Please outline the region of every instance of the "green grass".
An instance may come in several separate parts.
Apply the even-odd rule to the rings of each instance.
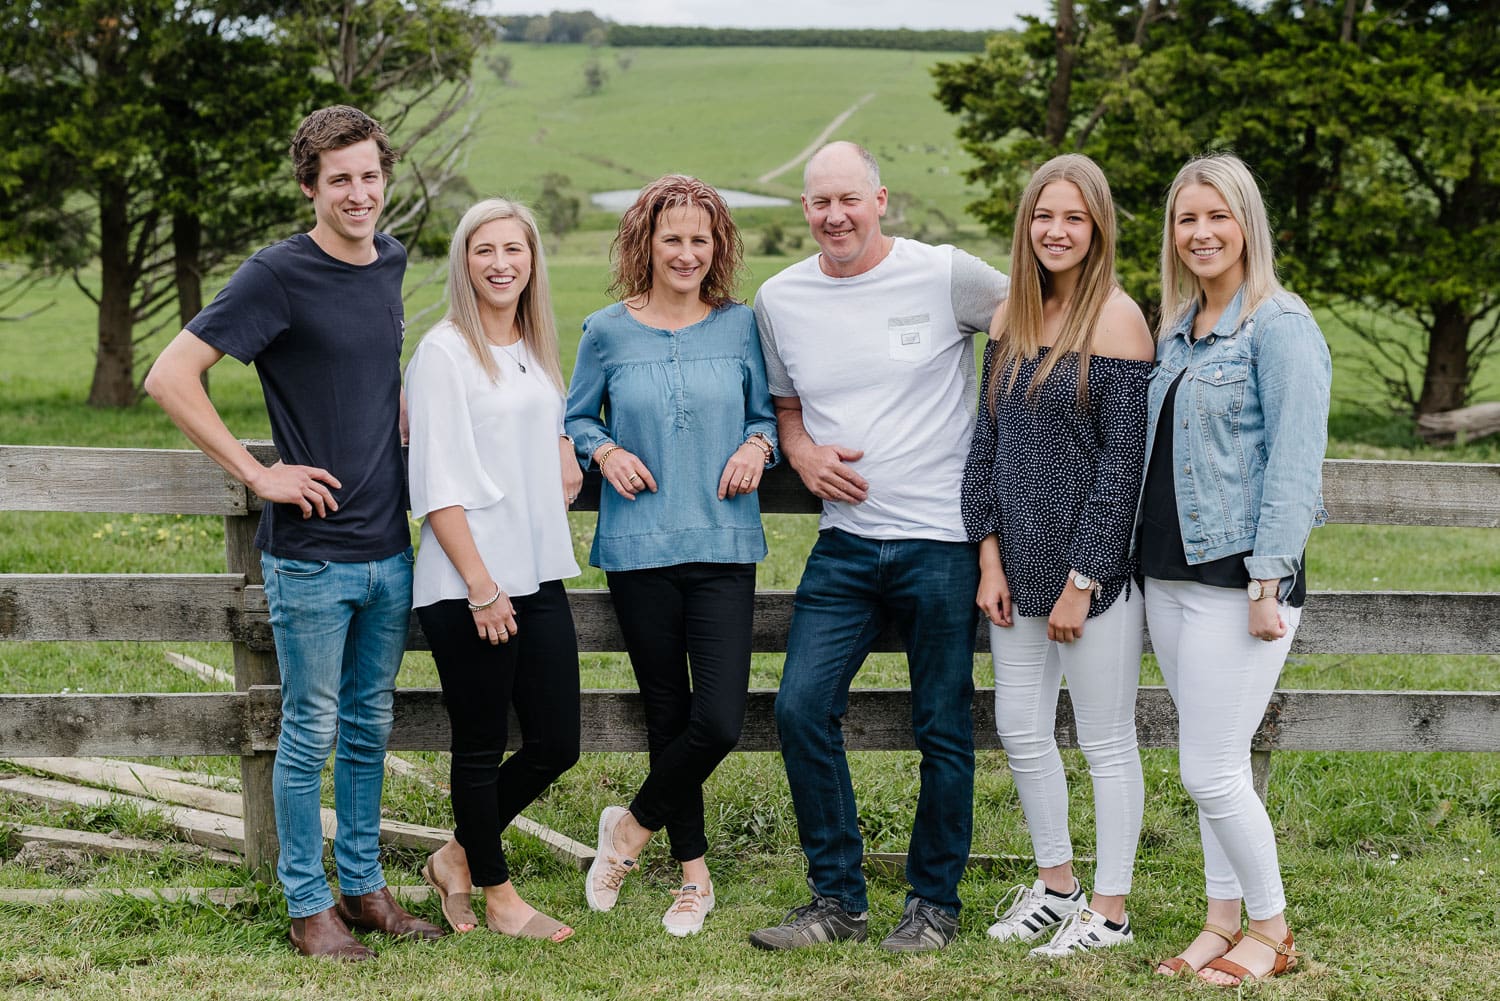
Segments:
[[[700,939],[672,941],[657,926],[673,876],[664,848],[654,844],[615,913],[595,916],[583,906],[580,878],[523,835],[507,839],[517,883],[532,901],[575,925],[579,935],[559,948],[478,934],[426,946],[387,944],[379,961],[352,970],[299,961],[285,945],[286,915],[276,890],[239,909],[129,901],[37,909],[0,905],[0,997],[9,998],[676,998],[1009,998],[1178,997],[1192,988],[1152,980],[1147,961],[1174,953],[1200,922],[1201,862],[1192,807],[1176,778],[1175,753],[1145,753],[1149,794],[1131,911],[1138,942],[1104,957],[1058,967],[1038,966],[984,938],[988,910],[1011,884],[1031,878],[1025,860],[967,878],[964,934],[943,955],[895,960],[866,945],[775,957],[749,949],[744,936],[806,898],[789,795],[778,757],[733,754],[709,783],[709,832],[721,903]],[[761,186],[754,179],[798,153],[831,118],[869,91],[878,94],[840,130],[880,154],[891,190],[911,194],[907,228],[959,215],[967,199],[952,121],[932,102],[925,67],[940,56],[837,50],[638,50],[624,71],[608,49],[597,53],[611,76],[600,95],[582,96],[583,48],[511,46],[513,86],[480,79],[481,133],[467,164],[478,190],[534,197],[542,172],[568,173],[579,192],[636,185],[671,169],[696,173],[717,184],[796,196],[797,170]],[[1500,764],[1493,755],[1277,753],[1272,760],[1271,802],[1298,940],[1311,954],[1304,974],[1260,989],[1261,996],[1319,999],[1487,999],[1500,972]],[[54,304],[23,323],[0,323],[0,442],[186,448],[186,442],[152,403],[110,413],[84,407],[92,361],[93,316],[69,283],[34,290],[21,309]],[[0,572],[215,572],[223,569],[223,525],[200,517],[4,513],[0,518]],[[1331,526],[1315,533],[1308,554],[1314,588],[1500,591],[1500,531]],[[229,669],[231,650],[223,644],[0,643],[0,683],[7,692],[202,691],[212,687],[167,665],[167,647]],[[1405,421],[1382,414],[1362,373],[1363,345],[1324,315],[1336,367],[1330,455],[1500,462],[1500,445],[1482,443],[1439,452],[1420,445]],[[1500,690],[1500,657],[1312,656],[1289,661],[1281,683],[1292,688]],[[160,857],[26,870],[1,848],[0,887],[240,885],[238,869],[194,862],[168,841]],[[581,230],[548,247],[566,371],[571,369],[581,319],[604,303],[612,219],[594,211]],[[526,813],[585,842],[601,806],[626,799],[645,774],[643,755],[588,755]],[[870,850],[903,851],[917,784],[914,755],[862,753],[851,758]],[[981,752],[976,789],[975,852],[1029,857],[1029,843],[1002,754]],[[0,797],[0,823],[38,823],[167,838],[161,816],[120,806],[54,812]],[[214,399],[238,436],[269,436],[255,373],[229,360],[212,371]],[[811,517],[770,515],[766,523],[772,553],[757,574],[761,588],[793,588],[813,537]],[[391,779],[384,803],[391,817],[436,826],[452,824],[447,798],[409,780]],[[745,295],[809,247],[797,209],[742,213],[751,228],[776,220],[805,240],[792,257],[751,257]],[[1067,753],[1077,853],[1092,856],[1095,835],[1085,766]],[[412,262],[407,316],[415,333],[434,321],[430,261]],[[888,931],[901,905],[901,879],[872,876],[872,935]],[[583,656],[586,687],[632,687],[628,666],[619,655]],[[858,682],[871,688],[906,684],[902,657],[874,656]],[[417,883],[421,855],[396,850],[385,861],[392,882]],[[237,778],[236,758],[164,760],[165,765]],[[400,685],[436,686],[430,656],[409,654]],[[961,218],[963,244],[1002,266],[998,245]],[[757,655],[751,684],[775,687],[781,658]],[[585,562],[593,517],[572,516],[580,562]],[[441,779],[446,755],[406,754]],[[602,576],[589,568],[573,586],[602,587]],[[989,684],[988,660],[975,659],[975,682]],[[1160,683],[1149,657],[1142,681]]]

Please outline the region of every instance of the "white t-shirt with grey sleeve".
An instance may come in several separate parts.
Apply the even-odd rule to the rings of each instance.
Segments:
[[[815,442],[863,450],[864,456],[850,465],[869,482],[868,499],[858,504],[824,501],[820,524],[867,538],[966,541],[959,503],[963,470],[974,424],[976,381],[972,333],[986,331],[994,311],[1008,292],[1008,278],[975,257],[955,248],[896,238],[889,256],[871,270],[846,279],[825,275],[815,255],[784,270],[764,283],[754,303],[772,396],[800,398],[804,427]]]

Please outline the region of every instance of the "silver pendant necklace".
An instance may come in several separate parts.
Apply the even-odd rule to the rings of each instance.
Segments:
[[[517,366],[522,374],[527,373],[527,368],[523,361],[517,358],[510,350],[511,345],[499,345],[495,345],[500,348]],[[523,356],[526,356],[526,347],[524,338],[515,342],[521,346]]]

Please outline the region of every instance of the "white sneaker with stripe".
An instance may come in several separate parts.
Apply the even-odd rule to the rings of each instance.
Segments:
[[[990,926],[987,933],[990,937],[1000,941],[1034,941],[1054,929],[1067,917],[1076,913],[1084,907],[1085,899],[1081,886],[1075,882],[1074,892],[1066,897],[1049,894],[1043,881],[1039,879],[1029,887],[1018,884],[996,905],[995,913],[999,920]]]
[[[1068,915],[1047,944],[1031,949],[1028,956],[1038,959],[1060,958],[1133,942],[1133,935],[1128,916],[1124,916],[1123,927],[1117,930],[1109,927],[1102,916],[1084,906],[1076,914]]]

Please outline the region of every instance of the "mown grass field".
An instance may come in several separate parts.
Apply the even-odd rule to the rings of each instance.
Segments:
[[[779,758],[733,754],[709,785],[709,830],[720,905],[699,939],[670,940],[657,925],[675,878],[662,845],[654,846],[613,914],[588,913],[580,878],[521,834],[507,840],[518,885],[535,903],[576,926],[577,936],[560,947],[477,934],[426,946],[386,944],[378,961],[351,969],[299,960],[285,944],[286,916],[275,890],[239,909],[130,901],[35,909],[0,904],[0,998],[627,998],[1168,998],[1209,989],[1155,981],[1148,965],[1190,939],[1200,921],[1201,867],[1193,809],[1176,779],[1174,753],[1147,752],[1148,802],[1131,911],[1138,941],[1107,955],[1046,967],[984,938],[988,911],[1011,884],[1032,878],[1025,860],[967,878],[963,935],[942,955],[897,959],[860,945],[775,957],[750,949],[744,936],[806,900],[794,821]],[[511,85],[480,70],[483,115],[468,166],[477,190],[533,197],[542,172],[565,172],[580,192],[637,185],[669,169],[697,173],[717,184],[796,196],[798,170],[762,185],[755,179],[796,155],[833,117],[873,90],[876,95],[840,130],[880,154],[891,190],[910,194],[906,227],[943,225],[932,209],[960,223],[959,242],[1003,267],[998,245],[960,217],[965,194],[953,124],[928,96],[927,54],[808,50],[637,50],[623,69],[615,51],[509,46]],[[1298,941],[1310,954],[1303,974],[1258,989],[1260,996],[1320,999],[1484,999],[1500,974],[1500,764],[1492,755],[1276,754],[1270,793]],[[55,304],[22,323],[0,323],[0,442],[186,448],[186,442],[152,403],[110,414],[84,408],[92,356],[92,314],[67,282],[34,291],[24,308]],[[0,572],[209,572],[223,569],[222,527],[209,518],[11,514],[0,517]],[[1308,552],[1314,588],[1500,591],[1500,531],[1333,526],[1316,532]],[[0,690],[195,691],[207,686],[167,665],[161,644],[0,644]],[[1282,677],[1286,688],[1500,689],[1500,657],[1318,657],[1295,658]],[[1333,456],[1500,460],[1495,444],[1437,452],[1419,446],[1400,421],[1383,415],[1364,380],[1359,342],[1329,321],[1336,370]],[[196,864],[168,847],[159,858],[22,868],[5,848],[0,887],[240,885],[238,869]],[[589,755],[527,814],[585,842],[601,806],[626,800],[645,773],[642,755]],[[610,216],[595,212],[554,248],[551,272],[568,370],[582,317],[604,303]],[[865,753],[852,756],[869,850],[904,851],[916,787],[914,755]],[[1002,755],[984,752],[978,769],[975,852],[1028,857],[1029,844]],[[0,797],[0,821],[166,836],[161,819],[126,808],[50,812]],[[254,373],[230,361],[213,370],[214,397],[236,434],[261,438],[269,433]],[[793,588],[814,530],[811,517],[769,516],[771,555],[759,572],[761,588]],[[386,811],[397,819],[442,826],[452,823],[446,799],[415,782],[390,779]],[[1075,848],[1092,856],[1094,837],[1085,766],[1069,753]],[[904,890],[898,877],[872,877],[872,937],[894,924]],[[587,655],[583,664],[586,687],[632,687],[622,657]],[[904,685],[903,660],[885,655],[868,664],[859,685]],[[392,883],[417,883],[421,855],[393,851],[386,864]],[[414,292],[407,311],[414,332],[435,318],[433,285]],[[746,296],[794,257],[751,256]],[[748,229],[776,220],[798,235],[801,213],[789,208],[743,213]],[[596,56],[610,74],[602,93],[582,97],[582,64]],[[429,657],[408,655],[400,684],[436,685]],[[170,759],[171,766],[237,776],[235,759]],[[228,647],[174,643],[171,647],[227,669]],[[751,684],[775,687],[780,658],[759,656]],[[573,515],[580,562],[585,562],[593,516]],[[445,755],[406,755],[443,779]],[[602,576],[588,569],[574,586],[602,587]],[[974,678],[988,685],[989,663],[978,658]],[[431,264],[413,262],[411,289]],[[1160,683],[1148,659],[1142,681]]]

